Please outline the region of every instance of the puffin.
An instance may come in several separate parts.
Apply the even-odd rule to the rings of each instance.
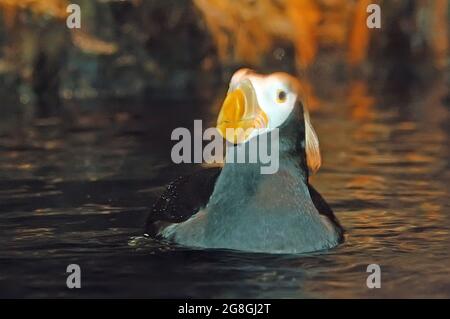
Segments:
[[[264,75],[246,68],[235,72],[231,78],[228,91],[219,113],[216,127],[227,145],[226,152],[238,147],[248,147],[254,139],[266,137],[277,130],[278,156],[278,169],[272,174],[261,174],[262,161],[230,161],[226,158],[222,166],[202,166],[189,175],[179,177],[170,183],[153,206],[145,224],[145,235],[158,239],[193,248],[229,249],[248,252],[262,253],[299,254],[331,249],[344,241],[344,230],[333,211],[320,194],[309,182],[309,175],[317,172],[321,164],[319,141],[312,125],[300,81],[291,75],[281,72]]]

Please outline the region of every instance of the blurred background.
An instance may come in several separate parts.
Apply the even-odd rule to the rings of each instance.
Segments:
[[[0,0],[0,242],[0,296],[31,297],[63,296],[180,297],[449,297],[450,236],[449,169],[449,0],[73,0]],[[318,132],[324,163],[320,173],[311,179],[336,212],[348,233],[345,245],[329,252],[304,256],[269,257],[227,252],[206,252],[184,249],[139,239],[146,214],[165,183],[196,168],[189,165],[175,165],[170,161],[171,131],[178,126],[192,127],[194,118],[213,125],[232,73],[240,67],[250,67],[261,73],[285,71],[296,75],[306,88],[314,126]],[[79,263],[86,275],[84,289],[72,292],[65,288],[65,267],[70,262]],[[383,273],[383,288],[372,292],[365,287],[365,267],[372,262],[380,263]],[[81,5],[81,29],[67,29],[66,21],[69,2]],[[367,6],[373,2],[381,6],[381,29],[367,29]]]
[[[221,83],[228,81],[230,74],[240,66],[248,66],[264,72],[283,70],[300,76],[310,89],[312,97],[323,87],[323,91],[349,89],[355,94],[368,89],[367,84],[376,80],[393,89],[396,85],[406,92],[413,82],[428,83],[448,66],[448,0],[416,0],[378,1],[382,9],[382,29],[369,29],[366,25],[368,0],[343,1],[339,0],[269,0],[260,1],[188,0],[151,1],[131,0],[71,1],[82,6],[82,29],[67,29],[66,24],[68,0],[0,0],[0,69],[2,112],[26,112],[29,104],[37,115],[48,116],[63,109],[66,102],[78,99],[119,98],[150,98],[179,99],[214,95]],[[313,99],[311,107],[319,105]],[[379,83],[370,83],[372,88]]]

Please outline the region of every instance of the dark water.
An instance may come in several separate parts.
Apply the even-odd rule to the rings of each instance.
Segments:
[[[189,165],[176,166],[170,162],[170,132],[176,126],[192,126],[193,118],[214,119],[215,113],[207,103],[188,101],[182,103],[154,102],[75,106],[70,114],[60,119],[36,120],[5,118],[1,121],[0,154],[0,297],[272,297],[276,298],[329,297],[450,297],[450,273],[449,134],[449,108],[442,103],[445,85],[438,83],[427,89],[414,91],[407,97],[390,99],[388,95],[366,96],[358,83],[350,95],[340,93],[323,100],[321,108],[311,115],[321,141],[324,164],[312,182],[329,202],[347,231],[346,242],[333,250],[303,255],[281,255],[253,254],[230,251],[195,250],[172,246],[140,237],[146,214],[164,184],[173,178],[192,169]],[[82,273],[82,288],[77,290],[66,289],[66,266],[72,263],[80,265]],[[368,289],[366,267],[373,263],[380,264],[383,284],[380,289]]]

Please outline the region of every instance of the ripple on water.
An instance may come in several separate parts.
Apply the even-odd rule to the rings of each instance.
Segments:
[[[164,183],[176,176],[190,170],[191,166],[175,166],[170,163],[170,130],[188,120],[175,117],[177,106],[164,108],[150,115],[138,109],[139,116],[125,116],[119,123],[106,113],[83,117],[71,124],[58,121],[17,128],[23,132],[8,132],[0,134],[0,260],[2,296],[50,297],[72,296],[64,286],[66,265],[77,262],[82,268],[85,283],[82,296],[135,297],[444,297],[450,297],[450,253],[448,249],[450,234],[449,176],[448,171],[449,145],[448,112],[439,111],[439,117],[409,118],[401,112],[373,109],[368,119],[359,111],[356,118],[337,104],[327,105],[312,117],[321,142],[324,164],[318,175],[312,177],[312,182],[334,209],[346,230],[346,243],[332,250],[300,255],[282,255],[254,254],[225,250],[188,249],[141,236],[145,217]],[[378,263],[382,270],[382,289],[370,290],[366,287],[367,264]],[[129,104],[123,112],[133,112]]]

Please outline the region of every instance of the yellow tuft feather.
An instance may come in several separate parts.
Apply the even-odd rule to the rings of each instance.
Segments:
[[[307,163],[308,167],[312,174],[315,174],[319,169],[321,165],[321,158],[319,142],[317,135],[311,123],[309,113],[305,105],[303,109],[304,110],[305,132],[305,147]]]

